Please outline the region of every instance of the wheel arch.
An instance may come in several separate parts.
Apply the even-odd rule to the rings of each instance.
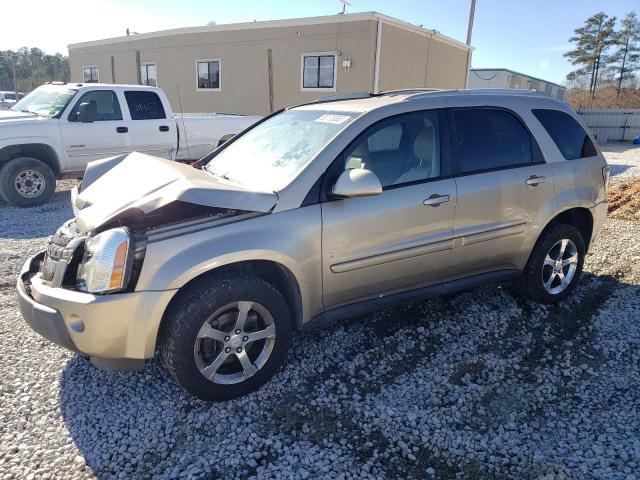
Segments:
[[[182,296],[192,288],[196,288],[200,284],[212,276],[239,273],[251,274],[269,283],[282,294],[289,307],[296,330],[302,329],[303,317],[303,303],[299,283],[291,270],[281,263],[271,260],[246,260],[223,265],[204,272],[191,279],[181,287],[171,299],[164,311],[157,333],[155,343],[157,348],[161,332],[174,305],[181,300]]]
[[[61,166],[58,154],[54,148],[49,144],[37,142],[31,143],[21,143],[9,145],[0,148],[0,167],[12,160],[16,158],[25,157],[30,157],[38,159],[48,165],[52,170],[56,178],[59,178],[61,171]]]
[[[581,234],[585,243],[585,251],[587,251],[591,242],[593,234],[594,220],[592,213],[587,207],[572,207],[558,213],[548,221],[538,237],[538,240],[544,232],[555,225],[563,223],[571,225],[577,229]]]

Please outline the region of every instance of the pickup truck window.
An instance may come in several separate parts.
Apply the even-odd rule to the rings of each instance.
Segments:
[[[78,121],[78,114],[80,105],[84,103],[89,103],[88,111],[89,109],[93,121],[109,121],[122,120],[122,114],[118,99],[114,91],[110,90],[96,90],[87,92],[81,96],[74,106],[68,118],[69,122],[74,122]]]
[[[262,122],[238,138],[213,158],[205,167],[208,172],[256,191],[273,192],[281,189],[287,185],[304,169],[311,159],[357,116],[357,113],[314,110],[287,110]]]
[[[49,117],[57,117],[66,107],[78,90],[54,85],[45,85],[35,89],[35,90],[27,95],[14,106],[11,110],[33,113],[37,115]]]
[[[159,97],[156,93],[148,91],[125,91],[125,96],[132,120],[141,120],[164,119],[167,117],[166,116],[163,105]]]

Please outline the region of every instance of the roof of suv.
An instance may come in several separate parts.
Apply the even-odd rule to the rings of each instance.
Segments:
[[[520,89],[511,89],[482,88],[478,89],[410,89],[387,91],[376,93],[364,92],[349,94],[340,94],[323,97],[315,101],[295,107],[305,109],[316,109],[319,104],[330,110],[344,110],[366,112],[388,105],[408,101],[452,97],[461,98],[477,96],[488,96],[522,98],[533,98],[555,102],[562,103],[537,91]]]

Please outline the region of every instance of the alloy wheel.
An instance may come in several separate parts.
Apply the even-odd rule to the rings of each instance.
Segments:
[[[571,283],[575,275],[579,260],[578,250],[574,242],[570,239],[564,238],[555,243],[547,253],[544,260],[542,271],[542,280],[544,287],[548,293],[555,295],[560,293],[566,289]]]
[[[29,169],[21,171],[16,175],[14,183],[15,188],[19,195],[25,198],[33,198],[39,196],[44,191],[46,184],[44,176],[39,171]]]
[[[197,367],[202,375],[212,382],[220,384],[234,384],[242,382],[256,374],[265,364],[272,353],[275,342],[276,330],[272,314],[263,306],[253,301],[238,301],[223,306],[206,320],[198,332],[194,345],[194,357]]]

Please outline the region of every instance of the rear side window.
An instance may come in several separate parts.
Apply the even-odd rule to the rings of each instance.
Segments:
[[[520,165],[531,163],[534,159],[534,145],[530,135],[517,117],[505,110],[485,108],[454,109],[453,114],[455,125],[455,172],[460,174]]]
[[[166,118],[165,112],[161,101],[159,97],[156,93],[148,91],[126,91],[125,96],[130,112],[132,120],[143,120],[162,119]]]
[[[566,160],[571,160],[589,157],[597,155],[597,151],[593,143],[585,131],[577,121],[570,115],[561,111],[549,109],[534,109],[532,112],[540,122],[552,139]]]

